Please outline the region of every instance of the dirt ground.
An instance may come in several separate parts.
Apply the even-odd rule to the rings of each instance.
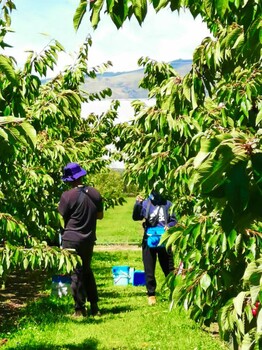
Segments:
[[[4,291],[0,289],[0,331],[1,333],[1,328],[5,320],[9,320],[14,317],[18,315],[20,310],[26,306],[29,302],[34,300],[38,297],[42,296],[41,291],[45,290],[46,278],[43,278],[43,271],[29,271],[25,272],[21,271],[17,271],[8,277],[6,283]],[[138,250],[142,248],[135,245],[96,245],[94,250],[97,251]],[[47,273],[44,277],[48,277]],[[0,340],[0,347],[1,345],[1,338]]]
[[[43,290],[46,280],[43,276],[43,271],[28,271],[26,272],[18,271],[9,276],[6,281],[5,289],[0,289],[0,330],[5,320],[10,321],[10,318],[17,316],[20,310],[26,306],[28,302],[34,300],[38,297],[42,295],[40,290]]]

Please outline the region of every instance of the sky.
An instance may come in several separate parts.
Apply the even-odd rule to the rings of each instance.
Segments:
[[[209,33],[201,18],[194,19],[189,12],[182,11],[178,14],[168,9],[162,10],[156,14],[153,8],[149,9],[144,23],[140,26],[134,18],[124,23],[123,28],[117,29],[107,14],[102,14],[97,30],[93,30],[89,21],[89,14],[85,15],[77,33],[73,27],[73,16],[80,0],[14,0],[17,8],[12,14],[12,29],[16,32],[8,34],[6,42],[14,47],[5,52],[14,56],[19,64],[23,63],[27,55],[26,50],[33,50],[39,52],[53,39],[58,40],[71,55],[61,55],[57,71],[72,61],[72,55],[77,52],[87,35],[91,36],[93,43],[89,51],[89,67],[97,66],[110,60],[114,65],[108,71],[117,72],[134,70],[138,68],[137,62],[140,57],[148,57],[155,60],[167,62],[178,59],[191,59],[194,50]]]

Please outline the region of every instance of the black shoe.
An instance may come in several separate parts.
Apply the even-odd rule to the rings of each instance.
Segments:
[[[101,313],[98,307],[97,303],[91,303],[91,315],[94,316],[101,316]]]

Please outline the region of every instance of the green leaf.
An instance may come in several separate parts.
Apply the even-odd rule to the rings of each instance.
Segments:
[[[233,28],[225,38],[226,42],[226,48],[231,48],[237,41],[242,34],[243,29],[239,26],[235,26],[231,28]]]
[[[27,257],[25,257],[23,261],[23,268],[26,270],[28,268],[29,262]]]
[[[241,346],[241,350],[251,350],[252,348],[253,341],[253,337],[248,333],[245,333],[243,338]]]
[[[104,0],[97,0],[94,2],[92,2],[91,11],[91,15],[90,20],[91,18],[91,23],[94,29],[96,29],[98,24],[100,20],[100,13],[104,4]]]
[[[195,300],[194,302],[199,308],[200,309],[202,310],[201,297],[201,289],[199,285],[198,285],[196,289],[195,290]]]
[[[262,334],[262,307],[260,307],[257,317],[257,332],[258,334]]]
[[[209,155],[212,150],[219,144],[217,139],[216,138],[208,139],[204,137],[202,137],[201,140],[200,150],[194,160],[194,168],[198,168],[202,163]]]
[[[256,126],[258,126],[262,119],[262,108],[261,108],[258,113],[256,119]]]
[[[233,299],[233,303],[236,311],[239,316],[241,316],[243,311],[243,304],[245,300],[246,296],[246,292],[242,291],[244,292],[241,292]]]
[[[137,1],[133,2],[133,7],[135,16],[137,19],[140,25],[142,24],[145,18],[147,11],[147,0],[135,0]]]
[[[71,262],[70,261],[70,260],[67,256],[66,261],[66,269],[67,273],[70,273],[71,272],[73,267]]]
[[[179,10],[180,8],[180,4],[181,0],[170,0],[170,7],[172,11]]]
[[[64,264],[65,260],[65,256],[63,255],[61,255],[60,258],[59,263],[58,270],[61,270]]]
[[[30,124],[26,122],[22,122],[20,126],[24,131],[26,136],[30,139],[31,142],[33,147],[36,145],[37,137],[35,128]]]
[[[74,15],[73,20],[74,29],[77,30],[78,30],[84,16],[86,12],[87,8],[87,1],[85,0],[81,0],[76,10]]]
[[[0,70],[13,85],[18,85],[18,79],[15,72],[10,60],[7,56],[1,55],[0,56]]]
[[[191,92],[190,94],[192,82],[191,80],[191,76],[188,74],[184,77],[182,85],[183,89],[183,93],[187,100],[190,101],[191,101]]]
[[[250,289],[251,300],[252,304],[255,304],[256,300],[257,301],[259,293],[260,293],[262,286],[262,285],[258,284],[257,286],[251,286]]]
[[[153,1],[153,5],[155,9],[157,12],[161,10],[163,8],[165,8],[170,1],[171,0],[160,0],[156,1]],[[138,1],[140,0],[136,0]]]
[[[234,230],[232,230],[228,236],[227,241],[228,241],[229,249],[230,249],[235,245],[235,241],[237,236],[237,232]]]
[[[199,93],[195,90],[194,85],[195,84],[192,84],[191,89],[190,93],[191,92],[190,98],[191,96],[190,100],[191,98],[192,107],[193,109],[197,108],[198,104],[197,97],[197,93]]]
[[[219,16],[223,17],[228,7],[228,1],[230,0],[215,0],[215,5],[217,12]]]
[[[200,282],[200,284],[201,288],[205,290],[206,291],[209,287],[211,283],[211,279],[209,275],[206,273],[201,277]]]
[[[4,130],[3,128],[0,128],[0,137],[5,138],[3,139],[7,141],[8,139],[8,135]]]

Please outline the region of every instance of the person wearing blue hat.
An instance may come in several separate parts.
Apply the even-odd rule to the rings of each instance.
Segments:
[[[152,191],[146,200],[139,196],[137,196],[132,215],[133,220],[144,220],[143,224],[144,232],[142,243],[142,255],[146,281],[146,286],[149,305],[156,305],[156,288],[157,284],[155,274],[156,262],[158,258],[162,271],[166,277],[170,272],[174,271],[174,265],[173,256],[171,248],[167,249],[165,246],[159,245],[161,235],[170,227],[176,225],[177,221],[175,215],[169,212],[173,204],[157,191],[153,190]]]
[[[87,173],[78,163],[69,163],[64,168],[62,180],[70,185],[70,189],[62,193],[58,207],[58,211],[62,215],[64,222],[64,226],[62,236],[62,247],[65,249],[74,249],[81,258],[83,264],[77,267],[71,277],[71,289],[75,304],[75,316],[87,316],[87,311],[85,306],[86,301],[90,301],[91,315],[95,316],[101,314],[98,305],[98,295],[96,281],[91,266],[93,251],[96,238],[96,225],[97,219],[103,219],[103,203],[101,195],[98,190],[90,186],[83,185],[82,180]]]

